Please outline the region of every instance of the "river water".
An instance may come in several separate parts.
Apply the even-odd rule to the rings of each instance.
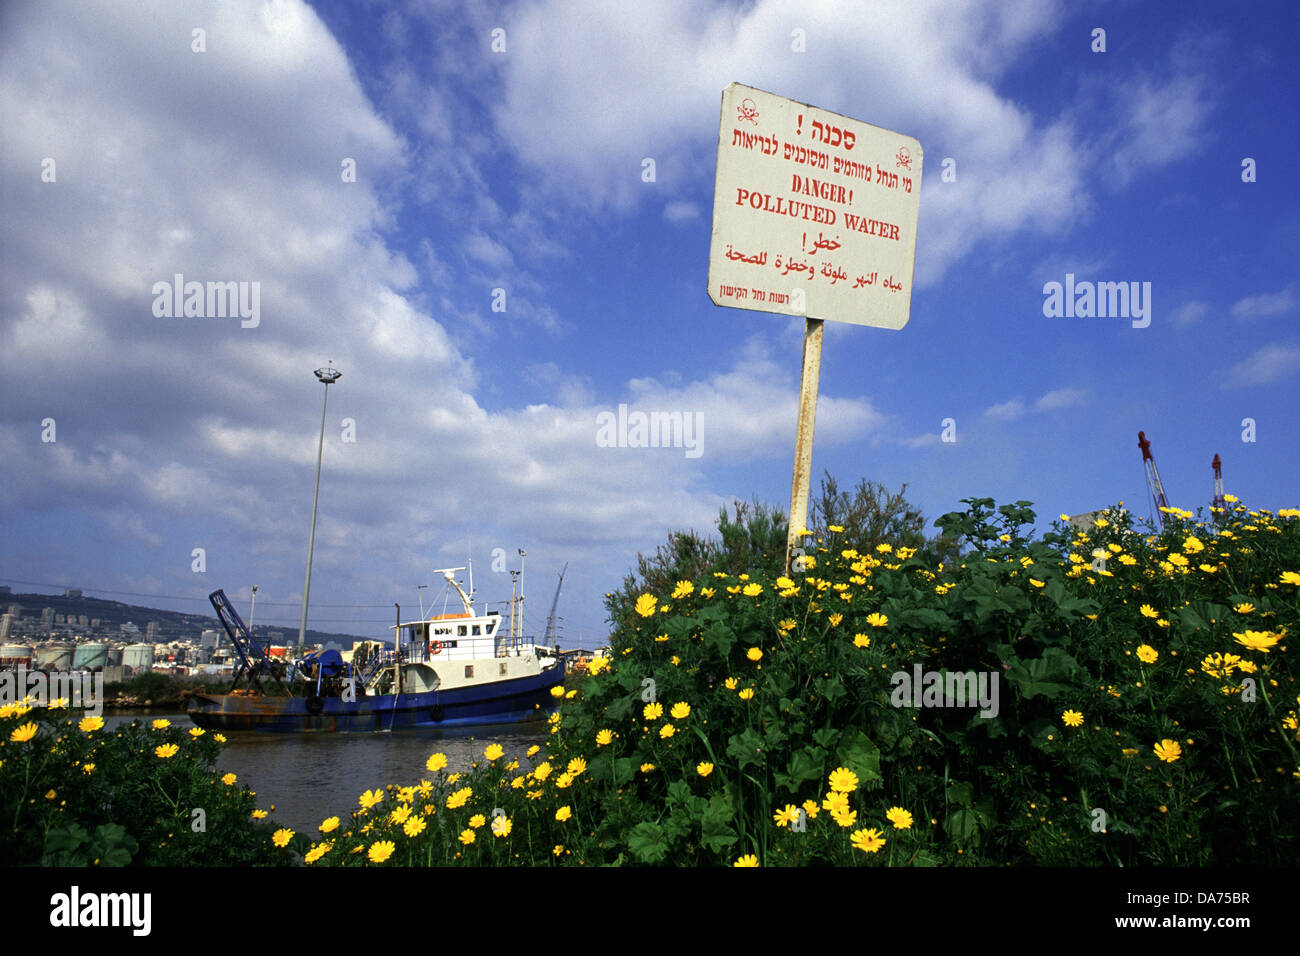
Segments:
[[[412,730],[382,734],[279,734],[225,731],[227,741],[216,764],[221,772],[236,772],[240,784],[249,786],[257,795],[257,806],[265,810],[275,805],[272,819],[299,832],[315,835],[319,823],[331,815],[345,818],[358,807],[360,793],[390,784],[410,785],[429,775],[424,766],[432,752],[446,753],[449,771],[467,771],[473,761],[480,760],[487,743],[498,742],[509,757],[523,758],[527,749],[546,740],[546,723],[536,722],[441,731]],[[183,730],[194,726],[185,712],[155,712],[105,716],[108,729],[137,718],[147,722],[164,717]]]

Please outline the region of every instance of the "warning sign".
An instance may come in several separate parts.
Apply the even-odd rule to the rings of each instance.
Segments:
[[[714,304],[901,330],[909,318],[923,154],[916,139],[739,84],[733,84],[723,91],[709,271],[709,294]]]

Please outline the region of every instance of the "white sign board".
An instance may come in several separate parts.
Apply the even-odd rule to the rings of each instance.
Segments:
[[[923,152],[916,139],[735,83],[723,91],[709,271],[709,294],[714,304],[901,330],[909,319]]]

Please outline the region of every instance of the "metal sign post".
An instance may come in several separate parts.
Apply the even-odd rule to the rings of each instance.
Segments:
[[[811,478],[811,461],[817,405],[824,321],[819,319],[806,318],[792,486],[785,565],[785,574],[790,574],[792,556],[798,544],[799,532],[805,529]]]

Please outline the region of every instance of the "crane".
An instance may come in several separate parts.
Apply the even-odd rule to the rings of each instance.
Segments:
[[[1169,507],[1158,472],[1151,453],[1150,442],[1145,436],[1143,431],[1139,431],[1138,437],[1151,498],[1154,504],[1160,527],[1164,525],[1164,512],[1160,509]]]

